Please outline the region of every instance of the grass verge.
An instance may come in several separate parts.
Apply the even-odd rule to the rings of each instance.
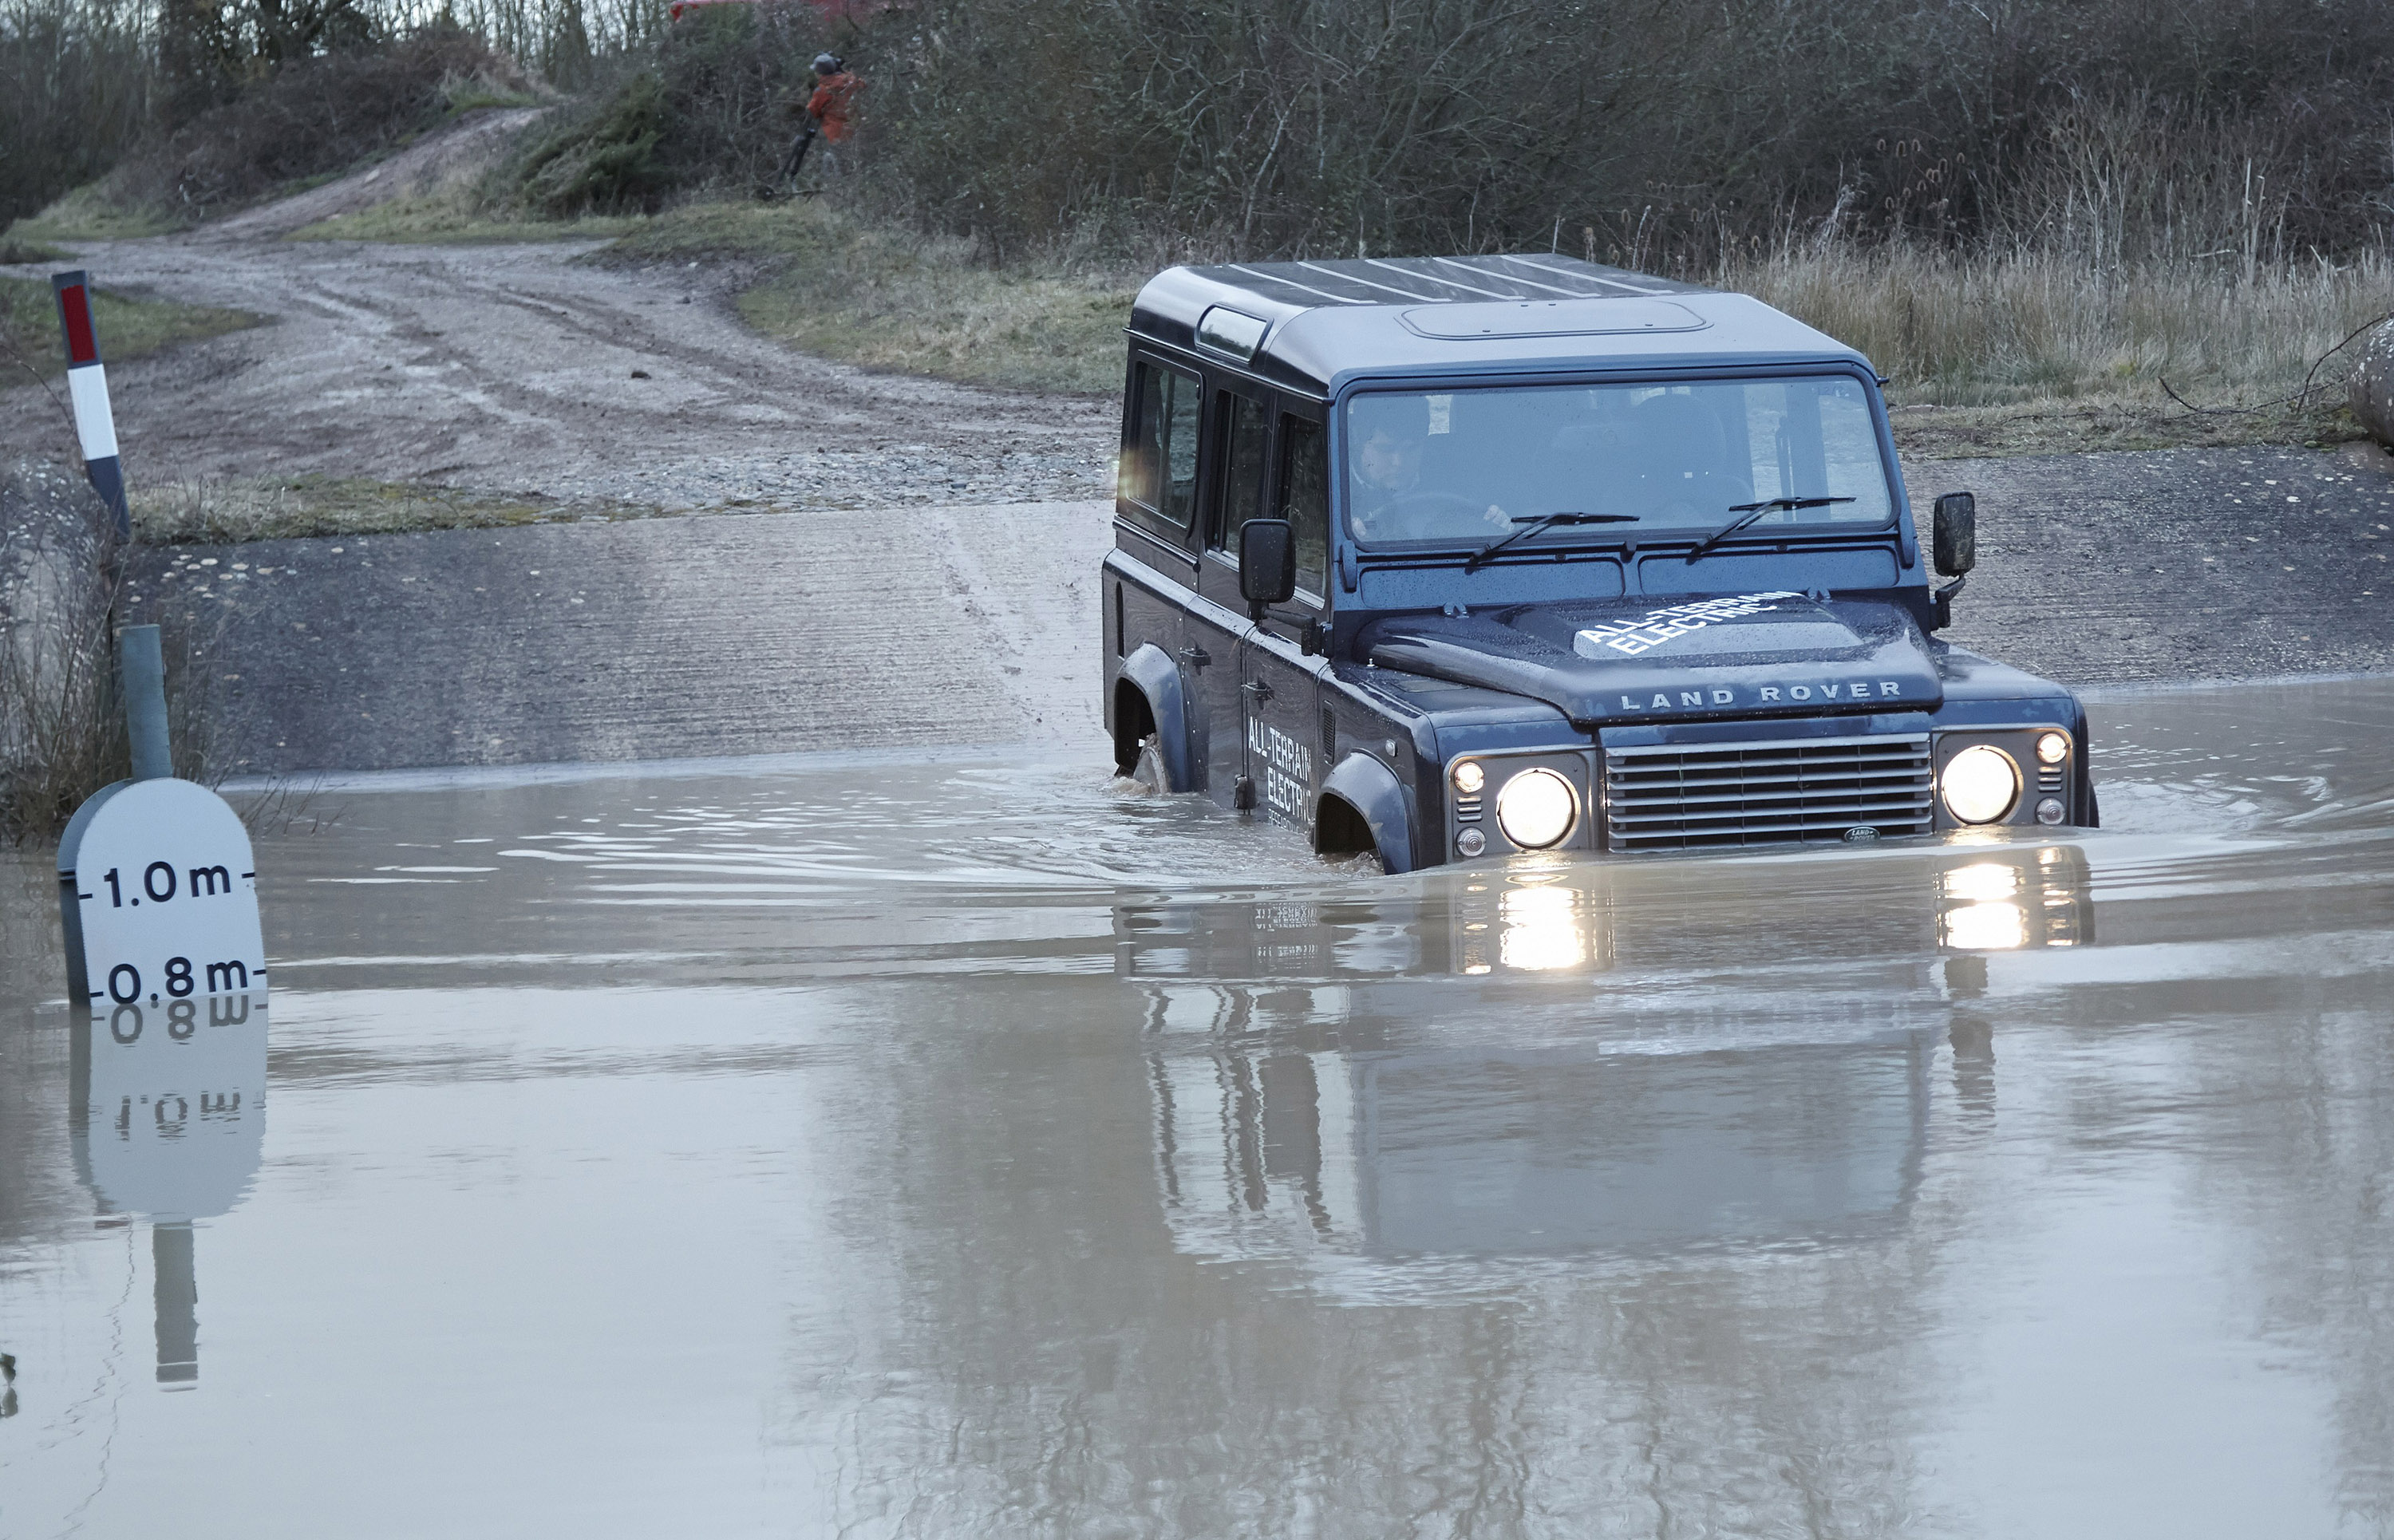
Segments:
[[[1123,336],[1139,277],[1116,271],[1077,270],[1062,263],[997,270],[973,263],[970,244],[878,226],[817,202],[691,204],[658,216],[608,249],[605,259],[637,263],[704,261],[747,265],[756,276],[735,302],[740,314],[761,333],[810,353],[872,369],[925,375],[967,383],[1083,395],[1112,395],[1122,388]]]
[[[145,544],[231,544],[268,539],[347,535],[652,517],[664,510],[640,505],[570,501],[356,479],[297,477],[211,481],[189,480],[131,493],[136,539]]]
[[[125,362],[175,345],[208,338],[261,323],[261,318],[243,311],[123,296],[98,287],[93,290],[94,322],[105,362]],[[65,362],[54,295],[46,283],[38,280],[0,277],[0,344],[9,355],[9,373],[20,375],[26,366],[46,377],[64,373]]]
[[[144,238],[170,232],[181,226],[160,207],[125,204],[109,196],[104,180],[74,189],[33,215],[15,221],[5,233],[9,242],[46,243],[99,241]]]
[[[21,241],[7,237],[0,237],[0,265],[7,265],[62,262],[71,259],[70,255],[65,249],[37,242]]]
[[[284,239],[295,241],[354,241],[388,244],[470,244],[620,238],[636,231],[647,222],[643,217],[585,217],[565,219],[546,219],[494,213],[466,196],[397,199],[349,214],[338,215],[294,231]]]

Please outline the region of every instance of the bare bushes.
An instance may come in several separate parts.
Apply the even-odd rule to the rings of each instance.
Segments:
[[[125,772],[123,726],[111,716],[108,561],[105,511],[95,496],[56,468],[22,462],[0,473],[0,836],[12,841],[56,828],[88,792]]]
[[[176,223],[196,222],[309,178],[343,170],[372,155],[392,149],[461,106],[533,101],[533,86],[511,62],[472,35],[450,26],[432,26],[388,48],[311,57],[291,64],[231,103],[211,110],[124,162],[100,183],[93,197],[103,207],[153,212]]]
[[[809,59],[832,40],[815,7],[801,0],[770,0],[759,4],[708,7],[691,11],[665,35],[651,58],[618,61],[611,82],[594,90],[526,153],[516,175],[525,204],[551,217],[651,212],[671,198],[719,187],[745,193],[769,183],[787,151],[812,86]]]
[[[150,35],[147,8],[127,0],[0,0],[0,229],[111,167],[149,127],[151,113]]]
[[[112,660],[117,559],[108,510],[80,479],[58,467],[24,460],[0,468],[0,838],[12,842],[54,834],[93,791],[129,773],[129,753]],[[167,635],[169,727],[178,775],[201,780],[211,755],[204,636],[177,625]]]
[[[1648,0],[1594,8],[1554,0],[1229,0],[1202,7],[1151,0],[1084,7],[1068,0],[927,0],[881,20],[859,57],[871,78],[880,164],[928,219],[1012,246],[1072,222],[1157,223],[1252,254],[1582,245],[1641,266],[1705,265],[1796,228],[1941,245],[2059,240],[2101,260],[2186,257],[2233,244],[2260,261],[2352,249],[2383,236],[2394,211],[2394,12],[2372,0],[2256,0],[2192,8],[2154,0],[2023,0],[1999,9],[1887,0],[1737,0],[1698,8]]]

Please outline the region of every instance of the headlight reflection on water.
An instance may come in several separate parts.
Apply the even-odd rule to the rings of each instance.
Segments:
[[[2026,912],[2017,903],[2006,901],[1966,904],[1946,911],[1940,920],[1940,944],[1947,949],[1968,952],[2016,950],[2027,945],[2029,931]]]
[[[2015,866],[2002,862],[1981,862],[1951,869],[1941,874],[1940,882],[1945,901],[1954,903],[1972,903],[2008,899],[2018,892],[2021,885],[2021,874]]]
[[[1580,890],[1572,886],[1513,887],[1503,894],[1500,902],[1500,960],[1506,968],[1534,971],[1549,971],[1585,967],[1590,955]]]
[[[2084,858],[2074,851],[2048,846],[2029,856],[2024,851],[2000,860],[1979,859],[1944,870],[1937,877],[1939,945],[1947,951],[1985,952],[2079,945],[2092,936],[2088,875]]]

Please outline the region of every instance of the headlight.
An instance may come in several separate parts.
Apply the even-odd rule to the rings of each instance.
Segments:
[[[1964,749],[1948,761],[1940,782],[1945,806],[1956,820],[1970,825],[1996,823],[2011,811],[2020,790],[2019,771],[2010,757],[1991,745],[1980,744]]]
[[[1467,796],[1477,796],[1483,790],[1485,776],[1482,767],[1477,763],[1466,760],[1456,765],[1453,772],[1453,781],[1457,792]]]
[[[2059,766],[2067,758],[2070,751],[2070,739],[2060,731],[2048,731],[2039,736],[2036,744],[2036,755],[2042,765]]]
[[[1576,798],[1570,783],[1553,770],[1534,768],[1517,774],[1505,783],[1496,799],[1496,818],[1501,830],[1516,847],[1532,849],[1544,849],[1560,842],[1571,831],[1576,817]]]

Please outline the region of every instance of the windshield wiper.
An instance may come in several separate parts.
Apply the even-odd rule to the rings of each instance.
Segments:
[[[1555,527],[1638,521],[1637,516],[1619,514],[1595,514],[1574,511],[1564,511],[1540,516],[1516,517],[1511,522],[1527,526],[1480,549],[1465,562],[1464,572],[1472,572],[1490,561],[1495,555],[1516,544]]]
[[[1773,511],[1800,509],[1857,501],[1852,496],[1812,496],[1809,497],[1779,497],[1750,504],[1732,506],[1727,511],[1739,516],[1701,540],[1688,554],[1686,559],[1692,562],[1722,540],[1754,523],[1766,514]]]

